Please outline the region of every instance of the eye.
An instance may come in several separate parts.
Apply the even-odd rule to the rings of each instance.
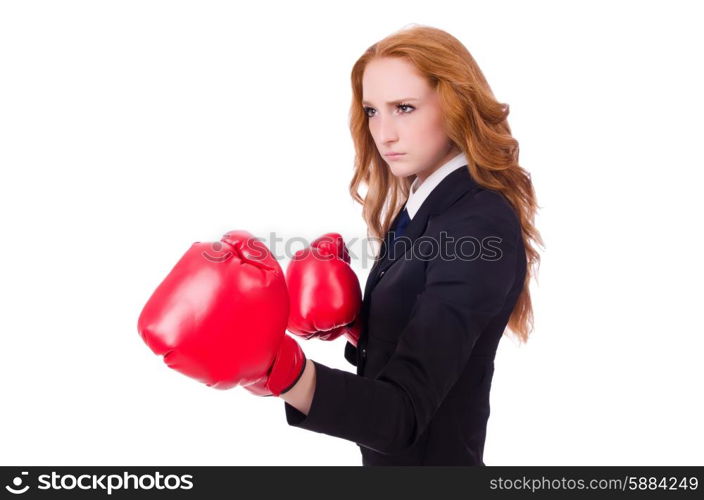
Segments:
[[[399,103],[396,107],[397,109],[402,108],[402,109],[406,108],[410,108],[411,111],[403,111],[403,114],[409,114],[413,109],[414,111],[415,107],[409,104]],[[365,113],[369,118],[374,117],[369,115],[369,111],[372,110],[372,111],[376,111],[375,109],[371,107],[365,106],[363,109]]]
[[[402,103],[398,105],[397,108],[408,108],[415,109],[414,106],[408,104],[404,104]],[[406,114],[410,113],[410,111],[408,112],[403,112]]]

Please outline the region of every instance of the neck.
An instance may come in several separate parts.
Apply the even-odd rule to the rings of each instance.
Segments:
[[[460,153],[460,151],[457,147],[453,145],[451,149],[445,155],[432,169],[427,169],[416,174],[416,179],[417,179],[415,187],[412,191],[415,192],[420,185],[433,173],[450,160]]]

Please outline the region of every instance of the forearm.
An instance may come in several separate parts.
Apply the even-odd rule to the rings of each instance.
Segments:
[[[289,390],[278,396],[302,413],[308,415],[315,390],[316,382],[316,375],[315,364],[309,359],[307,359],[304,371],[297,383]]]
[[[422,425],[416,425],[420,418],[415,414],[411,399],[401,387],[389,381],[367,378],[342,370],[328,367],[320,363],[313,362],[315,367],[315,386],[314,395],[306,414],[286,401],[284,406],[288,424],[294,426],[348,440],[385,453],[395,453],[407,448],[423,430]]]

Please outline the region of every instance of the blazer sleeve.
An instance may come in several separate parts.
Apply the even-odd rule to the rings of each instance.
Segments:
[[[357,365],[357,347],[352,344],[351,342],[347,341],[345,345],[344,356],[347,361],[351,364],[356,367]]]
[[[425,289],[416,298],[409,321],[400,336],[394,353],[375,380],[316,363],[316,385],[308,416],[285,402],[286,419],[289,425],[349,440],[382,453],[399,453],[414,445],[427,427],[435,413],[466,365],[476,341],[490,320],[502,310],[516,278],[518,247],[520,241],[520,227],[514,213],[498,215],[493,211],[465,214],[446,231],[447,235],[465,243],[427,263]],[[472,259],[470,239],[474,242],[481,241],[485,250],[480,257]]]

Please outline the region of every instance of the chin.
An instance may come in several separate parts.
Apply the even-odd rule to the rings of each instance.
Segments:
[[[403,178],[407,177],[416,173],[414,169],[410,168],[399,168],[399,165],[395,165],[391,164],[393,165],[389,165],[389,169],[394,176]]]

